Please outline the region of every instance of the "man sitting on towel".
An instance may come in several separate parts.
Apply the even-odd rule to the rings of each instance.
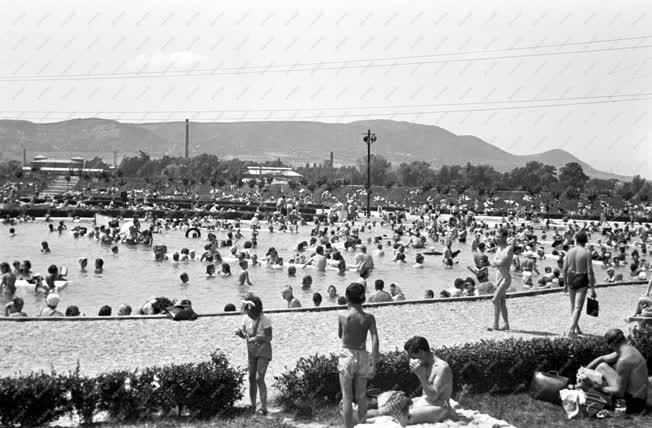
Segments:
[[[603,374],[604,382],[600,385],[593,385],[594,388],[603,393],[619,398],[624,398],[626,403],[626,410],[628,414],[638,414],[645,410],[648,393],[648,376],[647,361],[637,349],[629,343],[621,329],[611,329],[604,335],[608,345],[614,352],[598,357],[587,366],[588,369],[594,369]]]
[[[378,409],[370,408],[367,413],[368,425],[356,425],[356,427],[380,426],[395,427],[398,422],[401,426],[441,422],[448,419],[455,420],[460,419],[450,404],[453,387],[453,377],[452,372],[448,364],[433,354],[426,339],[422,337],[416,336],[405,342],[404,348],[410,359],[410,369],[418,378],[424,394],[410,401],[407,416],[403,413],[402,398],[397,391],[388,391],[379,395],[377,401]],[[385,418],[379,418],[379,416],[391,416],[395,421],[389,421]],[[370,403],[370,407],[375,407],[374,403]]]
[[[412,400],[412,404],[409,413],[409,424],[434,423],[449,419],[456,419],[456,413],[449,404],[453,389],[453,374],[448,364],[433,354],[426,339],[419,336],[414,336],[405,343],[404,348],[410,359],[410,370],[417,376],[423,391],[423,395]]]

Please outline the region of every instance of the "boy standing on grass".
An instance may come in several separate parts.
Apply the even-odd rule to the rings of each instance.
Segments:
[[[368,379],[374,377],[376,362],[379,352],[379,343],[375,317],[363,311],[362,305],[365,301],[365,289],[363,285],[356,283],[351,283],[346,290],[348,310],[347,314],[338,316],[338,335],[342,340],[342,349],[339,354],[338,367],[339,377],[342,394],[344,422],[346,428],[353,428],[353,396],[355,390],[355,396],[358,406],[358,421],[363,424],[366,420],[367,412],[366,388]],[[370,333],[372,342],[372,356],[366,349],[367,333]]]

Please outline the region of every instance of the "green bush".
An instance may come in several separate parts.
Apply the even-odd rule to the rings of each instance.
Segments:
[[[147,368],[139,371],[117,371],[90,377],[83,376],[78,368],[65,376],[55,374],[36,373],[25,376],[0,378],[0,426],[31,426],[47,424],[66,414],[76,413],[83,424],[91,424],[97,411],[106,411],[113,421],[133,421],[157,415],[167,415],[175,407],[179,415],[188,414],[196,418],[209,418],[229,411],[243,395],[244,370],[233,368],[223,353],[218,351],[211,354],[210,360],[206,362]]]
[[[139,393],[139,379],[137,371],[116,371],[99,375],[95,379],[99,392],[98,410],[107,411],[111,418],[117,420],[136,420],[143,412],[143,408],[142,403],[143,399]]]
[[[4,377],[0,379],[0,423],[4,426],[38,426],[46,424],[55,420],[66,413],[69,408],[69,401],[64,378],[54,373],[50,374],[39,372],[16,378]]]
[[[91,424],[93,421],[93,417],[100,401],[100,393],[96,379],[82,376],[78,363],[76,370],[70,373],[65,380],[66,387],[69,392],[70,402],[70,410],[75,410],[83,424]]]
[[[534,371],[555,371],[573,380],[580,366],[586,364],[598,356],[609,352],[603,339],[596,337],[555,338],[538,338],[525,340],[512,338],[500,341],[483,341],[451,347],[434,348],[435,354],[449,364],[453,373],[455,392],[482,393],[517,393],[528,389]],[[280,391],[282,405],[292,409],[315,408],[325,403],[336,403],[341,398],[337,368],[337,355],[331,354],[300,358],[295,367],[274,378],[274,386]],[[368,390],[386,391],[392,389],[400,389],[412,396],[421,394],[418,380],[409,370],[407,353],[397,350],[379,355],[376,376],[368,382]],[[652,353],[652,337],[634,331],[630,336],[630,340],[646,357],[650,364]]]

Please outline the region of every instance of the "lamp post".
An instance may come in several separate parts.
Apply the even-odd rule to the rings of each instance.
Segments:
[[[373,135],[369,129],[367,133],[363,138],[363,140],[367,145],[367,184],[366,188],[367,192],[367,218],[371,217],[370,216],[370,207],[371,185],[371,165],[370,167],[371,159],[371,144],[376,141],[377,137],[374,133]]]

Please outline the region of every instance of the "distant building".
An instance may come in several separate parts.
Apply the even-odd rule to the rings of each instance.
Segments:
[[[31,162],[23,166],[23,171],[32,171],[36,169],[41,172],[62,175],[98,174],[107,170],[103,168],[86,168],[86,159],[79,157],[74,157],[70,159],[62,159],[50,158],[40,155],[33,157]]]
[[[247,181],[253,179],[259,179],[261,178],[266,179],[271,177],[275,182],[286,182],[289,180],[295,180],[301,178],[302,175],[294,171],[289,167],[278,167],[256,166],[249,166],[247,172],[243,181]]]

